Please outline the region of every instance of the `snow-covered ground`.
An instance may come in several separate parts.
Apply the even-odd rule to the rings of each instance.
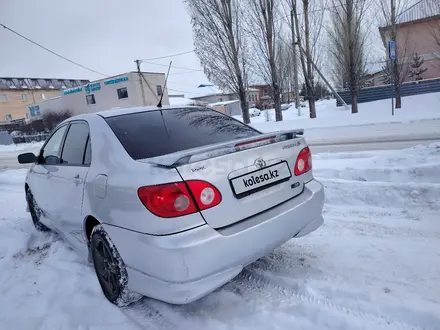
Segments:
[[[283,112],[283,122],[275,122],[275,117],[274,110],[269,110],[269,115],[270,121],[266,123],[266,116],[264,110],[260,116],[251,118],[251,122],[253,126],[263,131],[270,131],[294,128],[305,128],[303,129],[330,127],[351,126],[367,125],[383,123],[406,123],[417,121],[434,119],[440,119],[440,93],[433,93],[406,97],[402,98],[402,109],[395,109],[395,116],[391,115],[391,99],[359,104],[359,114],[351,114],[351,109],[346,111],[344,107],[337,107],[335,100],[318,101],[316,104],[317,112],[317,119],[309,119],[308,108],[301,108],[301,116],[298,116],[296,108],[292,107]],[[241,120],[241,116],[235,117]]]
[[[6,145],[0,145],[0,171],[9,168],[22,168],[29,167],[26,165],[20,165],[17,160],[17,156],[21,153],[32,152],[37,155],[44,142],[37,142],[35,143],[29,143]]]
[[[23,182],[26,169],[16,169],[0,172],[0,329],[28,330],[175,329],[308,329],[312,330],[331,329],[440,329],[440,142],[426,147],[421,146],[398,151],[385,151],[319,154],[314,156],[314,174],[326,186],[325,224],[311,235],[290,241],[267,256],[249,266],[233,281],[211,294],[189,305],[173,306],[146,298],[124,309],[119,309],[107,302],[102,294],[92,269],[59,239],[57,235],[37,233],[33,228],[30,217],[25,211]]]

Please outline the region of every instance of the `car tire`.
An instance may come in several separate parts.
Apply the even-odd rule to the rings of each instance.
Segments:
[[[50,230],[49,228],[40,222],[41,212],[41,211],[36,202],[30,189],[29,188],[26,192],[26,198],[29,209],[34,226],[35,227],[37,231],[45,232]]]
[[[126,306],[140,299],[142,296],[136,293],[131,292],[127,289],[128,277],[125,264],[115,246],[104,229],[102,225],[98,225],[93,228],[90,240],[90,254],[101,289],[107,299],[112,303],[120,307]]]

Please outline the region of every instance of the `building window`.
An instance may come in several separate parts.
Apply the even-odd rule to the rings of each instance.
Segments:
[[[22,101],[27,102],[28,100],[28,95],[26,94],[21,94],[21,97]]]
[[[119,99],[124,99],[128,98],[128,92],[126,87],[118,89],[117,88],[118,98]]]
[[[0,101],[3,101],[4,102],[8,100],[8,95],[6,94],[0,94]]]
[[[88,95],[87,94],[86,99],[88,105],[96,104],[95,98],[94,94],[90,94],[92,95]]]
[[[4,117],[5,120],[8,121],[12,121],[12,115],[10,114],[6,114]]]
[[[157,91],[157,95],[160,96],[162,96],[163,92],[162,87],[161,85],[157,85],[156,87]]]

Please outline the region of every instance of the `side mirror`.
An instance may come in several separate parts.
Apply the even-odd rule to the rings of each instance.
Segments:
[[[27,164],[36,163],[37,161],[37,156],[34,155],[36,154],[30,153],[24,153],[19,155],[18,156],[18,162],[21,164]]]

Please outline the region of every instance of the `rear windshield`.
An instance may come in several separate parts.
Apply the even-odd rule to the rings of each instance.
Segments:
[[[185,108],[181,109],[168,109],[129,114],[107,118],[107,122],[131,157],[135,160],[159,156],[196,147],[259,135],[261,133],[239,121],[214,110],[199,108]]]

